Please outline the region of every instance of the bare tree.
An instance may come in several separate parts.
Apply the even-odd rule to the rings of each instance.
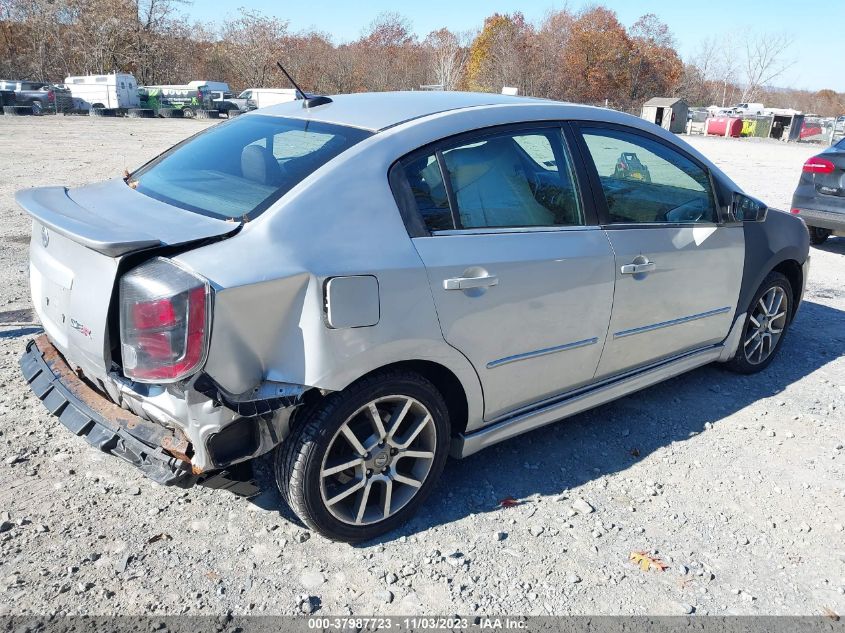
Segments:
[[[782,75],[786,70],[796,63],[785,56],[794,39],[789,34],[783,33],[765,33],[749,36],[745,43],[744,78],[744,90],[742,96],[742,101],[748,101],[754,98],[760,90]]]
[[[235,83],[248,87],[265,87],[271,75],[276,72],[275,63],[280,57],[284,39],[287,34],[288,22],[274,17],[268,17],[256,11],[252,11],[241,8],[239,16],[223,24],[223,38],[226,42],[227,56],[232,68]]]
[[[433,74],[433,83],[442,86],[442,90],[455,90],[461,81],[469,50],[467,45],[462,45],[460,37],[446,28],[442,28],[429,34],[423,44],[429,56],[431,70]]]

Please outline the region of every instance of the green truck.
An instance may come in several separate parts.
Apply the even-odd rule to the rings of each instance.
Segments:
[[[214,109],[212,102],[212,94],[206,85],[161,85],[159,86],[141,86],[138,90],[142,108],[153,109],[158,115],[166,117],[172,116],[174,111],[181,111],[181,115],[188,118],[195,117],[197,110],[205,110]]]

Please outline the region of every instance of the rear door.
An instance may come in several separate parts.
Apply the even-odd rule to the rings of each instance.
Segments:
[[[408,220],[414,244],[425,264],[444,339],[472,361],[484,389],[485,418],[490,421],[515,409],[590,382],[597,367],[611,310],[614,258],[606,236],[595,223],[593,207],[582,199],[568,146],[560,126],[535,126],[484,131],[452,140],[407,157],[401,164],[406,201],[416,217]]]
[[[581,150],[588,159],[600,216],[616,256],[613,310],[604,353],[595,377],[600,379],[722,341],[729,333],[738,299],[744,262],[743,226],[724,223],[709,172],[695,158],[656,136],[627,127],[581,124]]]

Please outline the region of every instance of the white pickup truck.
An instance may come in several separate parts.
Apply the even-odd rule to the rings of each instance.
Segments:
[[[732,106],[731,110],[734,114],[741,115],[763,115],[765,109],[763,103],[740,103]]]

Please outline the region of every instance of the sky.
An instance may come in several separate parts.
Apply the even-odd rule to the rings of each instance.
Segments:
[[[194,0],[186,9],[193,18],[218,22],[235,14],[240,6],[288,20],[293,31],[315,28],[331,35],[337,43],[357,39],[369,23],[382,11],[395,11],[409,18],[416,33],[421,37],[444,26],[454,31],[478,30],[486,17],[495,12],[506,13],[521,11],[530,22],[538,23],[548,11],[566,7],[575,11],[591,4],[601,4],[616,11],[622,24],[630,27],[642,13],[654,13],[667,24],[675,37],[680,54],[685,60],[695,55],[702,39],[718,35],[724,31],[741,35],[747,32],[771,33],[788,31],[794,40],[787,52],[788,59],[794,63],[774,84],[783,87],[814,90],[829,88],[845,93],[845,33],[845,0],[815,0],[812,5],[788,0],[709,0],[702,2],[683,0],[656,2],[645,0],[573,0],[566,2],[550,0],[433,0],[412,3],[395,0],[321,0],[314,2],[275,0],[243,0],[225,4],[215,0]]]

